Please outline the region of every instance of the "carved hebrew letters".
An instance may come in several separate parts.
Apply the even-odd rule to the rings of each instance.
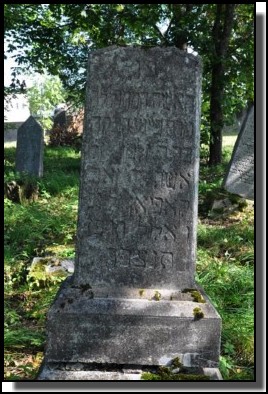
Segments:
[[[104,58],[101,52],[92,53],[91,67],[88,96],[88,122],[85,126],[86,142],[82,160],[82,181],[80,202],[79,231],[79,248],[84,248],[88,251],[78,254],[77,262],[77,280],[79,280],[79,267],[81,263],[94,284],[121,281],[124,272],[126,285],[152,287],[167,281],[172,276],[174,281],[179,280],[180,272],[184,272],[187,264],[194,264],[194,247],[191,228],[194,221],[193,205],[196,198],[196,148],[197,118],[192,114],[198,114],[199,109],[195,91],[191,86],[194,70],[188,66],[183,57],[171,56],[172,51],[168,50],[167,63],[159,62],[153,51],[131,50],[119,48],[107,53]],[[88,253],[90,264],[84,261]],[[190,61],[195,62],[194,56]]]

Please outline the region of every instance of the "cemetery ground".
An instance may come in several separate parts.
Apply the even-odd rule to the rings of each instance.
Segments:
[[[33,257],[54,255],[60,258],[74,258],[77,220],[80,158],[80,153],[73,149],[64,147],[56,148],[45,147],[44,160],[44,177],[38,180],[39,198],[33,202],[14,203],[5,197],[5,301],[5,361],[5,380],[31,380],[35,378],[43,356],[45,336],[45,319],[46,313],[54,298],[61,282],[66,276],[47,275],[43,269],[32,274],[29,270]],[[199,207],[198,246],[196,268],[196,279],[204,288],[222,318],[222,334],[220,370],[225,380],[254,380],[254,218],[253,206],[223,190],[221,185],[228,163],[235,138],[231,135],[224,147],[224,163],[211,169],[201,159],[199,191]],[[5,151],[5,182],[17,179],[14,170],[15,148],[9,146]],[[235,207],[233,211],[223,208],[211,209],[213,201],[230,198]]]

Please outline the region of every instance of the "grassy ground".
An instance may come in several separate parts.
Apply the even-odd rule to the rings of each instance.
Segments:
[[[227,147],[228,148],[233,148],[234,145],[236,141],[237,137],[237,130],[235,129],[232,130],[228,129],[223,131],[223,138],[222,136],[223,142],[223,148]]]
[[[60,257],[73,257],[76,229],[80,157],[72,148],[45,148],[45,177],[39,181],[40,195],[38,201],[32,203],[16,204],[5,198],[5,366],[5,380],[34,380],[43,356],[45,333],[45,315],[56,293],[62,278],[54,277],[45,281],[29,276],[29,267],[33,257],[55,254]],[[211,170],[205,164],[201,165],[200,174],[199,199],[198,251],[196,279],[204,287],[223,319],[222,348],[220,366],[224,379],[241,380],[253,379],[254,358],[253,353],[253,300],[254,296],[253,279],[254,264],[253,257],[253,207],[240,205],[240,209],[230,214],[219,213],[212,215],[210,209],[213,200],[229,195],[221,189],[221,181],[226,169],[226,164],[230,158],[231,147],[225,146],[225,163]],[[5,148],[5,180],[15,179],[14,166],[15,148]]]
[[[30,379],[34,378],[43,355],[45,314],[55,295],[62,278],[53,277],[45,283],[38,278],[30,277],[28,270],[33,257],[50,255],[55,254],[60,257],[74,257],[74,244],[76,232],[80,155],[71,148],[46,148],[44,162],[45,176],[39,183],[40,198],[35,203],[19,205],[5,199],[5,336],[5,378],[13,380],[18,379]],[[14,164],[15,148],[7,148],[5,152],[5,180],[17,179],[14,173]]]

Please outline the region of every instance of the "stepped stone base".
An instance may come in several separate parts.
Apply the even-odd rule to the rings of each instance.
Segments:
[[[47,339],[45,355],[45,364],[79,363],[100,365],[117,366],[152,366],[169,365],[173,359],[178,357],[185,367],[218,368],[220,345],[221,319],[202,289],[198,289],[203,302],[194,302],[190,292],[175,291],[163,289],[133,289],[123,288],[117,289],[81,287],[72,284],[72,278],[68,278],[65,282],[59,292],[48,314],[47,321]],[[60,372],[56,370],[51,376],[59,376],[63,379],[67,372]],[[203,317],[194,314],[195,308],[200,308]],[[115,373],[106,372],[104,376],[120,377]],[[78,377],[88,373],[80,371],[72,373]],[[93,378],[99,376],[99,372],[90,372]],[[132,377],[131,373],[126,375]]]

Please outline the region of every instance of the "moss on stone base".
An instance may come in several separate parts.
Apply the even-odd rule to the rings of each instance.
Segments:
[[[190,293],[192,297],[194,302],[203,303],[205,303],[206,302],[204,298],[201,293],[197,290],[192,288],[187,288],[183,290],[182,289],[182,293]]]
[[[202,310],[200,309],[202,308],[197,307],[193,309],[194,320],[199,320],[203,318],[204,318],[204,314]]]
[[[204,375],[200,374],[180,373],[176,373],[176,374],[171,372],[165,373],[160,373],[156,374],[148,372],[144,372],[143,374],[142,372],[141,379],[144,380],[148,380],[169,381],[209,381],[211,377]]]
[[[203,374],[197,373],[190,373],[193,372],[200,372],[192,369],[191,372],[182,364],[179,357],[175,357],[170,363],[170,367],[166,366],[160,366],[156,373],[148,372],[143,372],[141,376],[141,380],[149,380],[172,381],[206,381],[210,380],[210,377]]]

